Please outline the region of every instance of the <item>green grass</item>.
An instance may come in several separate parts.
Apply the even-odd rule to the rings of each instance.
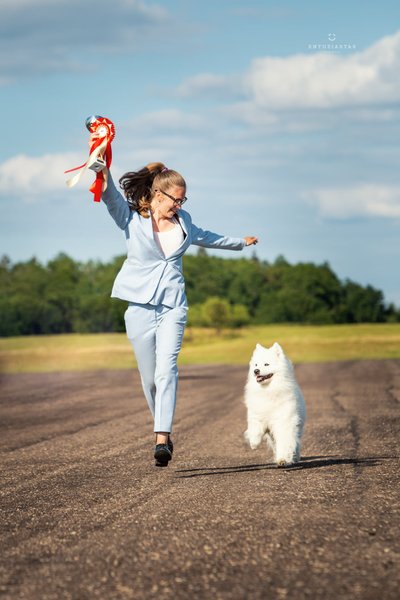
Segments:
[[[345,360],[400,358],[400,324],[363,324],[357,325],[322,326],[281,325],[256,326],[234,331],[224,331],[218,336],[213,330],[188,327],[180,357],[180,364],[198,364],[205,363],[246,365],[257,341],[269,347],[274,341],[279,341],[290,358],[296,363]],[[0,339],[0,371],[4,373],[105,369],[128,369],[136,365],[130,345],[125,334],[70,334],[47,336],[31,336]]]

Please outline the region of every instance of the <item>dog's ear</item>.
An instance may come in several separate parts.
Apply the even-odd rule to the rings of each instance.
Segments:
[[[272,347],[272,348],[275,352],[278,357],[279,357],[283,355],[283,351],[279,343],[275,342]]]
[[[256,350],[265,350],[265,346],[264,348],[261,344],[257,343],[256,346]]]

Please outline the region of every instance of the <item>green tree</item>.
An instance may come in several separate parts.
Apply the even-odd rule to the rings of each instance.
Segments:
[[[381,322],[385,321],[385,309],[383,295],[381,291],[376,289],[369,285],[364,288],[360,285],[349,280],[347,280],[344,287],[344,292],[346,316],[346,322],[352,322],[356,323],[367,322]]]
[[[61,253],[47,264],[48,276],[45,292],[45,296],[47,303],[59,314],[58,323],[53,323],[58,332],[73,332],[79,305],[77,289],[80,279],[80,265],[63,253]]]
[[[247,307],[241,304],[236,304],[231,307],[231,314],[230,321],[233,327],[241,327],[250,324],[250,316]]]
[[[227,326],[230,322],[231,310],[229,303],[224,299],[216,297],[209,297],[202,306],[202,313],[206,324],[216,328],[218,334],[220,333],[222,328]]]

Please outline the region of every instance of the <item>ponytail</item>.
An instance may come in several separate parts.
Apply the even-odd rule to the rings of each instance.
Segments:
[[[169,169],[162,163],[154,162],[136,172],[127,172],[119,179],[120,187],[124,192],[131,210],[135,210],[142,216],[146,218],[150,217],[150,205],[153,197],[157,189],[167,189],[174,186],[186,188],[186,183],[182,176],[177,172]]]

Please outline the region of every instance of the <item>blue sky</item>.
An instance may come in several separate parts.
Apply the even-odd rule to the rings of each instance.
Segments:
[[[339,276],[383,289],[386,300],[400,305],[400,181],[398,163],[399,118],[400,8],[397,2],[234,1],[155,1],[123,0],[87,2],[76,0],[2,0],[0,7],[0,99],[3,143],[0,148],[1,251],[17,262],[35,256],[44,262],[62,251],[79,260],[96,259],[107,260],[125,252],[124,239],[103,206],[94,203],[88,189],[93,178],[89,174],[73,190],[66,187],[63,171],[86,160],[88,134],[83,123],[90,113],[109,117],[116,125],[113,168],[114,178],[156,159],[181,172],[188,182],[189,209],[196,225],[222,233],[259,236],[258,256],[271,261],[281,253],[290,261],[329,262]]]

